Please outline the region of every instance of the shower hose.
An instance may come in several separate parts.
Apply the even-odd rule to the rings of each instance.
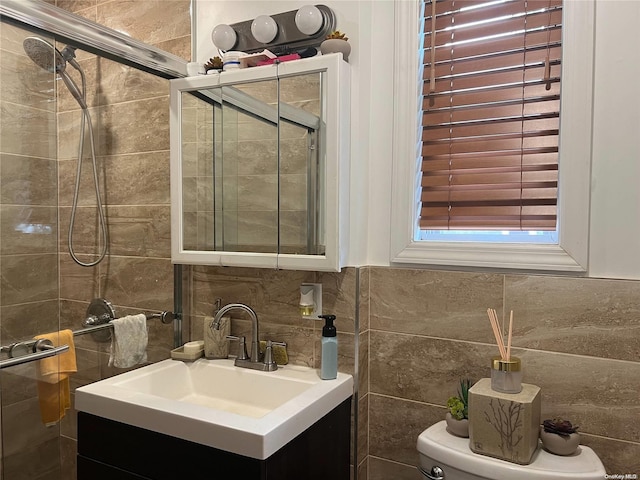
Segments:
[[[76,178],[71,212],[68,235],[68,247],[69,253],[73,260],[79,265],[85,267],[91,267],[100,263],[106,255],[108,244],[107,232],[100,193],[95,150],[95,145],[92,121],[85,100],[85,105],[80,104],[82,112],[76,174]],[[86,125],[88,129],[90,143],[92,164],[94,185],[96,197],[96,206],[99,218],[102,242],[102,249],[98,258],[89,262],[82,262],[75,253],[73,247],[73,233],[78,202],[84,147],[84,135]],[[86,101],[86,84],[84,72],[72,63],[71,63],[80,73],[82,81],[82,96]]]

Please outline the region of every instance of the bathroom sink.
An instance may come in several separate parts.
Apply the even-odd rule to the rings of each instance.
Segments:
[[[254,418],[260,418],[306,391],[317,383],[310,372],[290,370],[283,375],[270,375],[215,362],[200,361],[190,365],[181,362],[169,361],[160,367],[143,369],[138,371],[127,380],[123,374],[112,386],[165,399],[182,402]]]
[[[235,367],[232,360],[211,360],[201,359],[191,363],[174,360],[166,360],[76,389],[75,404],[76,410],[258,459],[266,459],[353,394],[353,380],[350,375],[339,373],[336,380],[320,380],[317,369],[285,365],[274,372],[262,372]]]

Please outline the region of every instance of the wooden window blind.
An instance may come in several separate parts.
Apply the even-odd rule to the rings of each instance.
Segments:
[[[420,228],[434,230],[556,230],[561,53],[562,0],[432,0],[424,2],[424,61],[422,121],[422,184]]]

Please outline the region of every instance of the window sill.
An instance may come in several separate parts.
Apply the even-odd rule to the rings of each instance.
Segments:
[[[410,243],[391,259],[391,263],[455,267],[454,268],[506,269],[521,271],[530,271],[575,274],[586,274],[586,269],[573,259],[564,249],[557,245],[505,244],[493,243],[429,242],[421,241]]]

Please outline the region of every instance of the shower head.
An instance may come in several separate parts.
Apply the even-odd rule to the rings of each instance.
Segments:
[[[45,70],[51,73],[55,73],[59,74],[72,95],[83,109],[87,109],[87,105],[83,95],[73,80],[65,70],[67,59],[77,69],[82,73],[84,82],[84,74],[75,60],[74,47],[66,47],[63,51],[64,55],[50,43],[38,37],[27,37],[23,42],[23,47],[26,53],[32,61]]]
[[[26,53],[32,61],[42,68],[52,73],[59,73],[64,71],[66,67],[66,61],[58,50],[50,43],[38,37],[27,37],[23,42],[23,47]]]

